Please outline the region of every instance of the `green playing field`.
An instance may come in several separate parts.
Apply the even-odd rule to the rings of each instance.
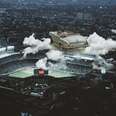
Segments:
[[[26,78],[34,75],[34,73],[33,68],[22,68],[24,69],[20,69],[13,72],[9,74],[10,77],[19,78]]]
[[[10,73],[9,76],[10,77],[11,77],[14,78],[12,77],[17,78],[26,78],[30,77],[34,75],[34,68],[30,67],[27,67],[23,68],[16,70],[15,71]],[[56,70],[50,69],[48,72],[48,76],[51,76],[55,78],[61,78],[74,76],[75,75],[70,72],[65,70],[55,69]]]

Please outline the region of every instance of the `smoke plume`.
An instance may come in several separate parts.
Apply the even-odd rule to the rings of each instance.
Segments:
[[[111,39],[107,39],[107,40],[104,38],[100,36],[96,33],[95,32],[89,36],[87,40],[88,44],[88,47],[86,47],[85,52],[85,53],[94,54],[100,55],[100,54],[104,55],[108,53],[110,51],[116,49],[116,41],[115,41]]]

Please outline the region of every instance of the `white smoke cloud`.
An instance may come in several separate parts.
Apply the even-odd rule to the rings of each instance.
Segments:
[[[48,69],[47,65],[46,67],[47,63],[47,59],[48,59],[52,60],[57,61],[63,58],[63,53],[61,51],[55,50],[50,49],[52,48],[50,44],[51,42],[52,41],[48,38],[43,38],[42,40],[44,41],[41,41],[37,39],[36,40],[33,33],[31,36],[27,37],[24,38],[23,45],[28,46],[30,46],[26,48],[23,50],[24,56],[23,54],[24,59],[27,55],[28,54],[32,54],[30,53],[34,54],[38,53],[39,50],[49,49],[50,51],[46,53],[46,56],[48,56],[44,58],[37,61],[35,65],[36,65],[37,69],[38,68]]]
[[[58,61],[62,59],[63,57],[63,53],[60,51],[55,50],[51,50],[45,54],[48,56],[44,58],[37,61],[36,63],[36,67],[39,68],[47,69],[52,68],[52,69],[57,66],[57,64],[53,64],[49,62],[47,66],[47,60],[50,59],[48,60]]]
[[[47,63],[47,58],[45,56],[45,58],[38,60],[35,65],[36,65],[37,68],[41,68],[46,70],[47,68],[48,70]]]
[[[28,54],[32,53],[35,54],[32,48],[30,47],[28,47],[24,49],[23,52],[24,53],[23,57],[25,58],[27,55]]]
[[[48,59],[56,61],[63,59],[63,52],[56,50],[50,50],[50,51],[46,53],[46,54],[48,58]]]
[[[34,32],[31,36],[27,37],[24,38],[23,45],[25,45],[29,46],[27,45],[31,46],[35,46],[38,42],[41,43],[41,41],[36,39],[35,40],[34,34],[35,36]]]
[[[47,38],[43,38],[43,41],[38,40],[40,39],[35,39],[34,34],[30,35],[32,36],[26,37],[24,38],[23,45],[30,46],[28,47],[23,50],[24,56],[24,57],[28,56],[26,55],[31,53],[34,54],[41,50],[50,49],[51,49],[51,44],[50,46],[51,40],[52,39]]]
[[[42,68],[46,70],[49,69],[63,68],[63,69],[67,68],[65,63],[64,54],[62,51],[57,50],[53,50],[50,44],[51,42],[52,41],[48,38],[43,38],[43,41],[41,41],[37,39],[36,40],[33,33],[30,37],[26,37],[23,42],[24,46],[25,45],[30,47],[25,48],[23,52],[24,52],[24,56],[22,57],[26,57],[28,53],[29,54],[32,54],[30,53],[34,54],[38,53],[39,50],[49,49],[49,52],[46,53],[46,57],[37,61],[35,65],[36,65],[37,68]],[[93,33],[93,34],[89,36],[87,40],[88,44],[88,47],[86,47],[84,53],[91,54],[95,54],[99,56],[101,54],[105,54],[109,52],[110,50],[115,49],[116,49],[116,41],[115,41],[111,39],[106,40],[102,37],[97,34],[98,33]],[[112,66],[108,64],[103,60],[101,60],[99,57],[98,59],[98,64],[97,62],[93,64],[93,69],[96,69],[101,70],[102,73],[106,73],[106,72],[109,68],[110,67]],[[60,61],[60,62],[56,64],[48,63],[47,60],[49,59],[55,61]],[[99,61],[101,61],[103,61],[99,63],[102,65],[98,66],[99,62]]]
[[[116,49],[116,41],[112,40],[113,39],[108,39],[106,40],[102,37],[98,35],[98,34],[94,32],[94,33],[89,36],[87,40],[88,44],[88,47],[86,47],[85,52],[85,53],[94,54],[99,54],[97,55],[103,54],[104,55],[110,51],[114,49]]]

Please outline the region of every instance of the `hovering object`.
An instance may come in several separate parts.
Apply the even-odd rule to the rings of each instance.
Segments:
[[[85,48],[87,45],[87,37],[82,36],[79,34],[77,34],[65,32],[57,33],[59,32],[49,32],[50,37],[51,36],[53,42],[53,46],[54,45],[59,48],[66,49],[70,49],[79,48],[77,49],[81,48]]]

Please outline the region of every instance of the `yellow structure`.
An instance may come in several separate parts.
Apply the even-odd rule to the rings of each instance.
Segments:
[[[79,34],[75,34],[64,32],[60,33],[56,32],[50,32],[49,34],[51,37],[53,42],[53,46],[54,45],[59,48],[68,49],[81,48],[85,48],[87,45],[87,37],[85,37]]]

